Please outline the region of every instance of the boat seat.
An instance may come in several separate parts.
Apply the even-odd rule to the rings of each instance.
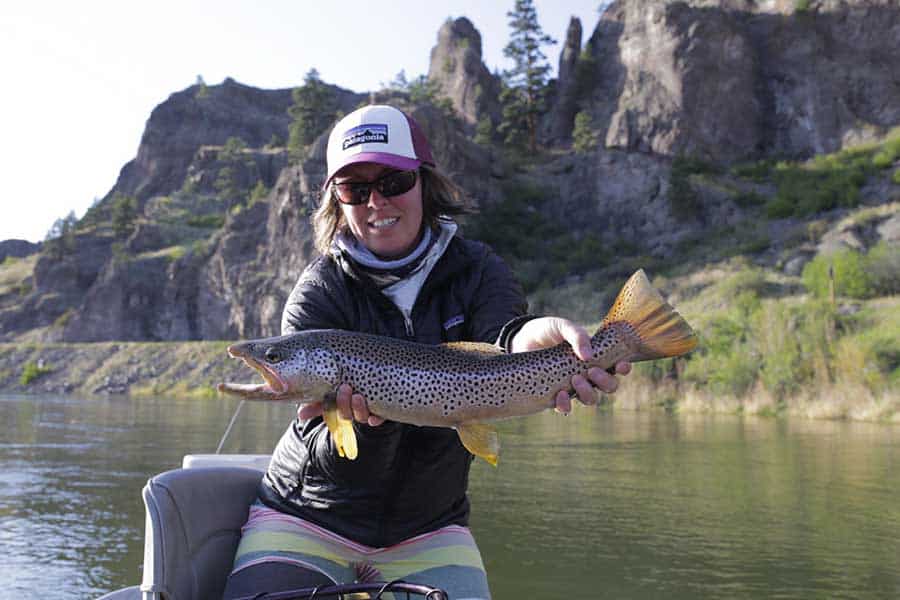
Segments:
[[[162,473],[150,479],[142,491],[146,509],[143,576],[140,588],[143,600],[203,600],[221,597],[239,541],[241,528],[246,521],[250,504],[254,501],[262,474],[259,469],[227,466],[179,469]]]

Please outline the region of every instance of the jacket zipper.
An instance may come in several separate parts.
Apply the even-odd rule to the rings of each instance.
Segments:
[[[406,330],[406,334],[411,340],[414,336],[414,329],[413,322],[411,316],[411,312],[408,316],[404,311],[403,316]]]

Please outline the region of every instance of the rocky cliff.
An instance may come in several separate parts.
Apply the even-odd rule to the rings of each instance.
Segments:
[[[559,77],[543,128],[554,147],[523,161],[512,160],[501,146],[473,142],[474,125],[484,118],[499,119],[498,82],[481,61],[481,35],[465,17],[444,23],[432,54],[429,76],[454,106],[455,117],[426,101],[414,104],[403,91],[358,94],[332,87],[344,113],[365,101],[390,101],[412,112],[433,142],[436,159],[479,203],[489,230],[465,223],[463,229],[504,247],[504,229],[530,232],[528,244],[516,243],[510,258],[528,282],[545,286],[601,268],[621,269],[650,260],[664,261],[716,237],[755,247],[758,259],[774,266],[808,259],[817,249],[796,250],[801,223],[786,218],[761,224],[759,200],[775,193],[773,181],[734,176],[720,165],[753,158],[798,157],[836,150],[854,142],[879,136],[900,122],[900,37],[900,7],[890,2],[808,2],[799,14],[792,2],[620,0],[608,8],[581,49],[581,23],[572,20],[560,57]],[[41,252],[30,277],[0,293],[0,341],[59,341],[232,339],[277,334],[281,308],[300,271],[313,257],[310,220],[324,175],[325,133],[309,148],[302,160],[290,160],[286,150],[290,90],[260,90],[228,80],[218,86],[194,86],[172,95],[152,112],[136,158],[125,166],[111,192],[83,219],[61,253]],[[595,149],[575,154],[570,148],[574,115],[589,113],[597,142]],[[897,186],[875,176],[861,189],[862,204],[886,204],[897,195]],[[127,229],[111,227],[114,204],[122,195],[136,198],[138,216]],[[673,157],[706,158],[700,167],[673,169]]]
[[[471,125],[476,124],[480,118],[489,117],[495,124],[500,122],[500,107],[499,103],[500,85],[499,79],[488,71],[482,60],[482,44],[481,35],[468,18],[463,17],[453,20],[448,19],[438,32],[438,42],[431,52],[428,76],[429,80],[436,82],[442,94],[450,99],[454,108],[464,122]]]
[[[893,57],[900,55],[900,6],[890,0],[781,2],[730,1],[682,2],[617,0],[605,12],[587,44],[593,70],[591,92],[581,103],[592,115],[606,146],[667,155],[685,154],[726,161],[773,156],[803,157],[836,151],[848,144],[880,136],[900,120],[900,64]]]

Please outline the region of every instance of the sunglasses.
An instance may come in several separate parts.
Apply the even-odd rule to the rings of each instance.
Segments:
[[[334,196],[340,203],[350,205],[358,205],[367,203],[373,188],[377,190],[381,196],[388,198],[397,196],[406,193],[415,186],[417,178],[417,170],[409,171],[391,171],[370,182],[350,182],[332,183],[332,192]]]

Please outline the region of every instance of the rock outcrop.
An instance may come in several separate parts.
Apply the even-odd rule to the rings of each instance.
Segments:
[[[0,263],[4,262],[7,257],[22,258],[34,254],[40,250],[41,245],[30,242],[26,240],[16,239],[0,240]]]
[[[606,146],[672,156],[682,154],[727,161],[774,155],[800,157],[835,151],[847,144],[883,134],[900,120],[900,63],[891,58],[900,54],[900,7],[888,2],[813,2],[806,12],[764,12],[775,9],[786,10],[786,2],[769,2],[759,6],[751,2],[632,2],[618,0],[606,11],[587,45],[593,59],[595,89],[591,105],[594,118],[604,135]]]
[[[287,110],[291,103],[291,90],[263,90],[240,84],[229,78],[220,85],[208,86],[195,85],[172,95],[151,112],[135,158],[124,166],[114,187],[115,191],[134,196],[142,201],[152,196],[168,194],[180,187],[197,151],[203,146],[221,146],[231,137],[240,137],[250,148],[261,148],[274,138],[286,141],[290,119]]]
[[[557,93],[549,115],[550,129],[550,142],[558,144],[567,142],[571,137],[577,107],[576,103],[579,89],[577,77],[578,61],[581,52],[582,32],[582,25],[578,18],[572,17],[568,26],[565,41],[559,57],[557,81],[555,88]]]
[[[483,117],[489,117],[495,124],[499,123],[500,113],[499,101],[500,85],[498,78],[491,74],[482,61],[482,42],[480,34],[468,18],[462,17],[454,20],[448,19],[438,32],[438,42],[431,52],[428,79],[437,83],[442,94],[449,98],[453,107],[466,123],[474,125]]]

